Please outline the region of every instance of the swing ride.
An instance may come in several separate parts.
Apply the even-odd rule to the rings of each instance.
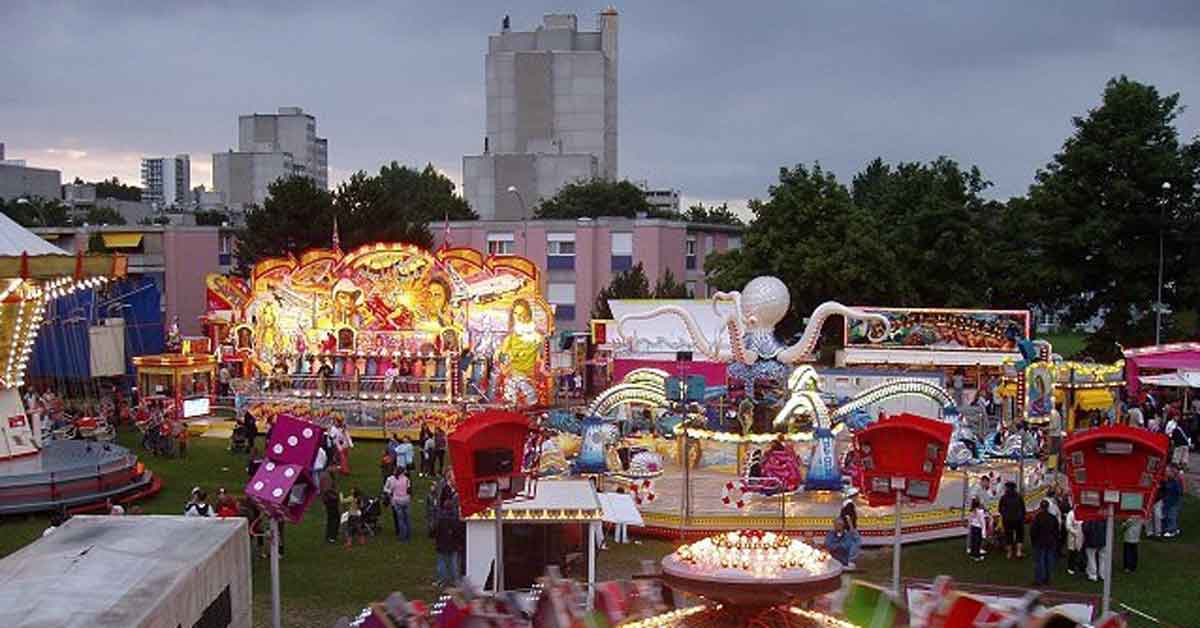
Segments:
[[[110,442],[70,440],[56,437],[68,431],[97,428],[75,425],[43,429],[43,418],[53,415],[44,408],[26,408],[18,390],[25,384],[25,371],[48,304],[76,292],[93,289],[125,274],[126,259],[120,255],[70,255],[0,214],[0,415],[0,514],[31,512],[91,505],[109,498],[121,499],[157,491],[161,483],[129,451]]]

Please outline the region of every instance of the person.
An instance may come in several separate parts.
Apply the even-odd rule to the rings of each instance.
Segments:
[[[193,494],[193,501],[189,502],[184,511],[184,516],[189,517],[210,517],[214,516],[213,510],[206,502],[207,494],[202,490],[194,489]]]
[[[1167,472],[1167,476],[1162,485],[1163,491],[1162,509],[1163,513],[1163,526],[1162,537],[1167,538],[1173,538],[1180,533],[1178,518],[1183,490],[1182,481],[1178,468],[1170,467]]]
[[[407,472],[413,471],[414,467],[414,447],[407,437],[399,440],[394,452],[396,467],[403,469]]]
[[[1067,519],[1072,507],[1069,496],[1069,491],[1061,489],[1057,489],[1056,494],[1057,506],[1059,514],[1059,540],[1056,552],[1057,557],[1064,557],[1065,553],[1065,549],[1068,539],[1068,534]]]
[[[856,507],[854,497],[857,493],[857,489],[851,489],[851,491],[843,501],[841,509],[839,512],[839,517],[844,518],[852,529],[857,530],[857,525],[858,521]]]
[[[355,487],[349,496],[339,494],[340,505],[345,509],[342,515],[342,519],[345,526],[346,541],[345,545],[346,549],[350,549],[354,538],[357,537],[361,546],[366,544],[366,532],[362,518],[362,511],[364,499],[360,489]]]
[[[435,430],[434,437],[434,462],[437,472],[443,472],[446,467],[445,462],[445,455],[447,448],[447,439],[446,432],[439,427]]]
[[[405,467],[397,465],[393,473],[384,484],[383,491],[389,499],[397,536],[401,541],[406,542],[410,540],[411,534],[409,519],[410,494],[411,486]]]
[[[1109,550],[1106,540],[1106,521],[1099,519],[1093,519],[1082,524],[1084,550],[1087,560],[1087,576],[1090,581],[1098,581],[1102,565],[1107,563]]]
[[[1149,526],[1147,532],[1147,537],[1153,539],[1162,538],[1164,531],[1165,512],[1164,507],[1164,501],[1166,489],[1166,476],[1158,484],[1154,493],[1150,518],[1148,522]]]
[[[452,479],[448,478],[439,496],[434,541],[437,558],[437,576],[441,586],[451,586],[458,582],[460,571],[460,554],[465,541],[465,528],[459,517],[459,503]]]
[[[224,488],[220,488],[218,494],[216,512],[217,516],[221,518],[227,518],[239,516],[240,510],[236,499],[231,495],[226,492]]]
[[[1042,499],[1030,528],[1030,539],[1034,554],[1035,570],[1034,585],[1048,585],[1053,568],[1058,536],[1058,520],[1050,510],[1050,499]]]
[[[1073,575],[1085,569],[1084,547],[1084,538],[1082,524],[1076,518],[1076,510],[1072,509],[1067,512],[1065,523],[1067,538],[1066,544],[1067,552],[1067,566],[1066,570],[1069,575]]]
[[[954,371],[952,379],[952,385],[954,393],[955,406],[959,408],[963,407],[964,398],[965,372],[963,368],[959,367]]]
[[[615,523],[614,542],[620,544],[624,544],[629,543],[626,523]],[[616,489],[616,493],[621,494],[625,494],[625,489],[622,485]]]
[[[331,379],[334,373],[334,370],[328,359],[323,357],[317,372],[320,394],[327,397],[332,394],[332,386]]]
[[[218,372],[219,396],[224,397],[228,397],[230,388],[231,374],[227,365],[222,364]]]
[[[247,519],[249,523],[248,528],[248,533],[253,540],[256,548],[257,555],[261,558],[265,558],[264,542],[266,533],[265,526],[265,515],[253,500],[243,496],[238,501],[240,511],[240,515]]]
[[[125,510],[123,506],[115,502],[111,499],[106,499],[106,508],[107,514],[115,516],[120,516],[125,514]]]
[[[322,446],[317,448],[312,468],[313,477],[316,484],[320,486],[324,474],[328,469],[328,463],[329,457],[328,453],[329,447]]]
[[[834,527],[827,535],[825,541],[825,550],[847,569],[854,569],[859,547],[859,539],[856,531],[851,528],[844,517],[839,516],[834,519]]]
[[[991,488],[991,477],[988,475],[980,475],[978,481],[969,490],[967,503],[972,504],[977,500],[981,505],[986,513],[990,501],[992,497]],[[968,534],[966,551],[969,555],[971,553],[970,538]],[[981,550],[982,554],[987,554],[986,550]]]
[[[50,518],[49,525],[42,533],[42,537],[46,537],[52,534],[70,518],[64,507],[61,507],[53,513]]]
[[[434,435],[430,431],[424,438],[422,445],[423,452],[422,457],[422,464],[425,475],[432,477],[435,473],[434,468],[434,464],[436,444]]]
[[[1164,431],[1170,440],[1171,449],[1171,462],[1182,470],[1186,470],[1188,468],[1191,444],[1191,439],[1183,425],[1176,418],[1172,417],[1168,422]]]
[[[340,472],[344,475],[350,475],[349,452],[354,446],[353,440],[348,431],[345,425],[345,419],[339,416],[335,420],[334,425],[330,428],[329,433],[338,451],[338,460]]]
[[[248,447],[253,451],[255,447],[256,440],[258,436],[258,431],[257,422],[253,414],[248,411],[243,414],[242,426],[247,440]]]
[[[967,520],[969,528],[969,554],[971,558],[977,561],[983,560],[982,542],[986,535],[989,519],[988,514],[978,497],[973,497]]]
[[[338,540],[338,532],[340,521],[340,498],[335,475],[329,474],[322,479],[321,499],[326,513],[325,538],[329,544],[336,544]]]
[[[1123,542],[1123,570],[1127,573],[1133,573],[1137,571],[1139,542],[1144,524],[1144,519],[1139,515],[1135,515],[1124,520],[1122,524]]]
[[[1131,403],[1128,407],[1127,412],[1129,419],[1129,424],[1136,427],[1143,428],[1147,427],[1146,426],[1143,412],[1139,404]]]
[[[999,507],[1005,539],[1007,558],[1015,557],[1019,559],[1023,558],[1023,529],[1026,513],[1025,502],[1017,492],[1015,482],[1005,482],[1005,492],[999,501]]]

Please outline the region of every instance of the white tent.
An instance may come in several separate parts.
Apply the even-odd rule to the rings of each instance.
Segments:
[[[1200,371],[1179,370],[1174,372],[1155,375],[1140,376],[1139,381],[1144,385],[1172,387],[1200,388]]]
[[[200,518],[148,516],[76,516],[49,534],[0,561],[0,626],[11,628],[171,628],[195,625],[251,628],[251,585],[249,537],[245,518]]]
[[[31,231],[18,224],[6,215],[0,213],[0,256],[19,256],[23,253],[30,255],[69,255],[69,253],[57,247]]]
[[[696,360],[704,359],[693,342],[682,320],[671,313],[649,319],[626,321],[621,330],[629,337],[636,339],[634,349],[631,353],[625,344],[620,347],[620,357],[642,359],[674,359],[675,353],[681,351],[694,351]],[[721,345],[727,349],[730,345],[727,329],[714,309],[712,300],[688,299],[609,299],[608,304],[615,320],[631,315],[642,314],[663,306],[673,306],[681,308],[695,319],[701,331],[711,343],[720,338]],[[621,342],[613,325],[609,343]],[[732,309],[732,304],[722,304],[722,311]]]

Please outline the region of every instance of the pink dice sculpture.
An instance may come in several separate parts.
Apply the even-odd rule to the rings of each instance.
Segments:
[[[318,492],[318,488],[309,468],[304,466],[289,464],[282,464],[269,460],[262,463],[246,487],[245,494],[271,517],[293,523],[299,523]]]
[[[310,469],[321,445],[324,429],[317,425],[285,414],[278,416],[267,444],[265,457],[278,463],[300,465]]]
[[[319,488],[311,471],[316,455],[323,439],[324,431],[321,427],[288,415],[280,415],[277,419],[266,447],[266,458],[246,486],[244,493],[272,518],[294,523],[300,522],[304,513],[315,498]]]

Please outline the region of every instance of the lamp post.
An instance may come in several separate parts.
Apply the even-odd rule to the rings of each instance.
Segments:
[[[1159,241],[1157,296],[1154,306],[1156,315],[1155,330],[1155,344],[1159,345],[1161,341],[1161,333],[1162,311],[1164,307],[1162,299],[1164,264],[1164,234],[1165,212],[1167,201],[1166,197],[1170,194],[1171,186],[1170,182],[1164,182],[1161,187],[1163,191],[1163,197],[1160,204]]]
[[[510,185],[507,189],[508,192],[516,196],[521,206],[521,210],[523,227],[523,242],[522,255],[528,258],[528,245],[527,238],[528,234],[527,215],[528,212],[526,203],[516,186]]]

